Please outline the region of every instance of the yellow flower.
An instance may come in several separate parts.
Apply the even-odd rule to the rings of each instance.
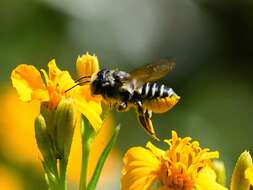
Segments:
[[[11,77],[13,86],[15,87],[18,93],[21,100],[28,102],[33,100],[37,100],[40,102],[46,102],[47,106],[51,109],[55,109],[61,100],[69,98],[73,99],[73,102],[75,106],[91,123],[95,130],[99,129],[102,123],[100,116],[102,110],[100,102],[98,99],[94,98],[90,95],[90,91],[88,87],[83,88],[79,86],[67,92],[65,91],[75,85],[75,83],[68,72],[69,71],[63,71],[58,68],[54,59],[48,63],[48,75],[45,70],[41,69],[45,82],[44,82],[42,77],[40,73],[34,66],[30,65],[23,64],[16,67],[12,72]],[[92,67],[98,69],[98,62],[88,62]],[[97,72],[94,70],[92,70],[87,67],[85,71],[90,74],[89,72]]]
[[[145,190],[149,189],[162,190],[190,190],[194,189],[203,190],[223,190],[227,189],[216,182],[216,176],[214,171],[210,168],[211,160],[219,157],[218,151],[210,152],[208,148],[202,149],[197,141],[191,142],[191,137],[180,138],[175,131],[172,131],[172,138],[164,141],[169,145],[168,150],[164,151],[156,147],[148,141],[146,148],[140,147],[133,147],[128,150],[124,157],[124,167],[122,171],[121,190]]]

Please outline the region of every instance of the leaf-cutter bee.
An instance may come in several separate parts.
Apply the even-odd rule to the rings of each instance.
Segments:
[[[152,112],[157,113],[161,113],[165,112],[169,110],[178,102],[180,98],[173,90],[174,89],[168,87],[163,84],[158,84],[153,82],[165,76],[170,71],[175,67],[175,63],[173,59],[163,59],[153,64],[149,64],[139,68],[129,73],[124,71],[103,69],[90,78],[90,84],[92,95],[101,95],[105,103],[114,108],[118,111],[127,111],[130,107],[136,108],[137,113],[137,117],[141,125],[142,125],[149,135],[158,140],[151,120]],[[77,85],[82,85],[88,82],[82,80],[90,77],[84,76],[79,79]]]

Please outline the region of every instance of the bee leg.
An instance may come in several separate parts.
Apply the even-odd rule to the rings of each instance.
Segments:
[[[117,106],[117,111],[121,112],[126,111],[128,107],[127,102],[120,102]]]
[[[146,118],[147,116],[150,120],[152,116],[152,111],[150,110],[146,110],[145,112]]]
[[[142,103],[143,102],[139,101],[137,103],[137,116],[139,121],[142,126],[151,137],[157,140],[159,140],[159,139],[156,135],[155,131],[153,127],[152,121],[150,120],[150,116],[149,111],[145,110],[144,109],[142,105]]]

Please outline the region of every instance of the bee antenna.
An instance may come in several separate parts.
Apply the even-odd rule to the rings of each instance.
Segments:
[[[65,93],[69,91],[79,85],[82,85],[90,83],[90,81],[85,81],[83,82],[79,82],[71,87],[69,89],[65,90]]]
[[[83,79],[87,78],[91,78],[91,76],[85,76],[81,77],[74,82],[78,82],[81,81]]]

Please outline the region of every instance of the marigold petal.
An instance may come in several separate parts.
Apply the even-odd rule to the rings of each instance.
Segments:
[[[165,151],[162,150],[158,148],[150,142],[149,141],[146,145],[147,148],[155,155],[159,158],[163,155],[164,155]]]
[[[200,172],[199,171],[196,181],[196,185],[195,183],[196,190],[227,190],[227,188],[221,185],[216,182],[216,175],[214,171],[209,167],[204,167],[206,168],[201,169]]]
[[[48,84],[49,83],[49,79],[48,75],[44,69],[40,69],[41,72],[43,77],[44,77],[45,83]]]
[[[46,90],[39,89],[34,91],[33,91],[31,95],[31,99],[33,100],[37,100],[41,102],[46,101],[50,100],[49,99],[48,91]]]
[[[71,76],[70,75],[68,71],[63,71],[58,68],[54,59],[48,63],[48,67],[49,71],[48,70],[49,76],[49,80],[53,82],[56,87],[63,91],[64,91],[75,85],[75,83]]]
[[[98,131],[103,123],[101,118],[100,116],[102,112],[101,104],[97,102],[91,101],[87,101],[83,98],[79,96],[77,96],[74,98],[75,104],[77,108],[89,121],[95,130],[96,131]]]
[[[49,79],[53,81],[58,77],[56,76],[59,76],[62,71],[57,67],[55,59],[51,59],[53,60],[49,61],[48,66],[48,71]]]
[[[81,56],[78,56],[76,63],[76,68],[77,74],[79,77],[88,76],[92,76],[92,74],[97,73],[99,70],[99,66],[97,57],[94,54],[93,56],[88,53],[85,54]]]
[[[40,73],[35,67],[31,65],[21,64],[14,69],[11,74],[11,78],[13,86],[15,87],[22,101],[30,101],[34,99],[42,101],[48,101],[49,97],[45,86],[41,77]]]
[[[125,155],[123,160],[124,162],[124,167],[122,171],[121,188],[123,190],[137,190],[141,189],[145,190],[150,188],[155,180],[158,178],[158,171],[160,168],[160,162],[152,152],[147,149],[140,147],[134,147],[130,149],[129,149]]]

